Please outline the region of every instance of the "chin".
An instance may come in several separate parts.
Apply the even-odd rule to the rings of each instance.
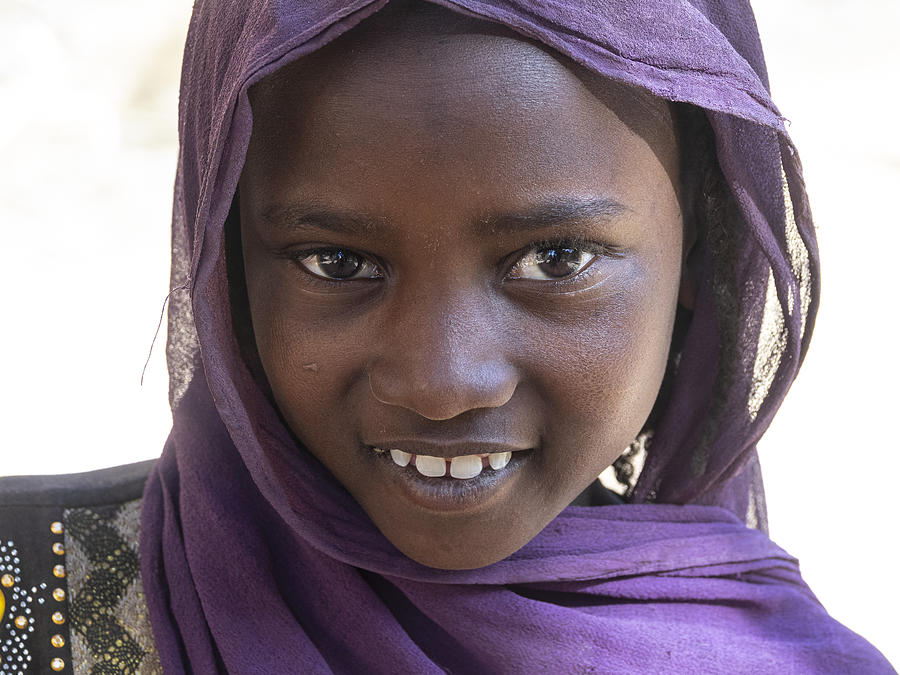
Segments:
[[[440,542],[436,542],[430,550],[424,550],[420,547],[410,548],[394,545],[405,555],[419,564],[435,569],[448,570],[468,570],[482,568],[503,560],[521,547],[512,546],[501,550],[486,550],[469,546],[463,549],[459,547],[445,548]]]

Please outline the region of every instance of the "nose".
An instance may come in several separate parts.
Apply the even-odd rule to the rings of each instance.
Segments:
[[[505,356],[509,347],[502,321],[491,311],[490,302],[481,302],[476,298],[458,298],[435,301],[417,293],[418,297],[399,304],[403,308],[386,318],[385,329],[378,337],[384,341],[377,357],[369,363],[368,373],[371,390],[376,399],[385,404],[407,408],[428,419],[447,420],[473,409],[501,407],[511,399],[518,383],[519,376],[515,367]]]

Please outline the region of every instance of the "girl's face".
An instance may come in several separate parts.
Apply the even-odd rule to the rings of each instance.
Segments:
[[[240,185],[240,210],[247,289],[258,352],[279,409],[300,442],[334,474],[399,550],[425,565],[450,569],[479,567],[501,560],[527,543],[607,467],[639,433],[656,399],[665,369],[678,296],[682,261],[682,216],[678,198],[678,156],[673,123],[666,104],[581,72],[533,44],[473,20],[428,12],[370,20],[326,48],[290,66],[252,90],[254,129]]]

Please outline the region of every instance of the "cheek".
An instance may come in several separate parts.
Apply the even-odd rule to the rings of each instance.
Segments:
[[[666,369],[677,300],[678,268],[659,267],[652,255],[645,261],[635,260],[627,273],[612,280],[603,299],[568,307],[557,302],[554,320],[537,322],[531,351],[526,357],[543,399],[551,404],[553,414],[547,417],[546,437],[557,439],[556,447],[565,448],[565,457],[547,457],[556,466],[559,479],[566,480],[566,474],[579,474],[585,484],[609,465],[640,432],[655,402]]]
[[[260,324],[257,340],[260,357],[277,406],[287,425],[299,442],[330,470],[359,500],[364,497],[365,482],[360,480],[360,464],[356,455],[348,450],[356,447],[359,441],[358,415],[361,401],[360,394],[368,390],[360,364],[365,362],[358,321],[339,316],[292,297],[289,291],[279,297],[275,295],[254,314],[254,327]]]
[[[298,290],[295,276],[298,272],[283,261],[256,261],[248,255],[247,268],[247,282],[252,321],[258,352],[268,381],[280,410],[296,435],[308,445],[307,433],[316,429],[315,421],[333,418],[334,406],[341,404],[341,396],[346,390],[347,370],[356,358],[351,348],[360,341],[352,339],[357,329],[357,318],[350,312],[340,310],[332,301]]]

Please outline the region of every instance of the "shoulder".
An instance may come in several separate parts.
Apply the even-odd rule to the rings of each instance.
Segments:
[[[7,673],[55,672],[94,672],[97,667],[123,673],[159,672],[144,601],[140,575],[139,552],[141,498],[145,482],[155,464],[154,460],[91,472],[70,475],[0,477],[0,650],[0,671]]]
[[[36,508],[57,506],[68,507],[91,504],[122,502],[140,498],[151,469],[156,465],[156,459],[84,473],[56,475],[22,476],[0,477],[0,508],[32,507]]]

